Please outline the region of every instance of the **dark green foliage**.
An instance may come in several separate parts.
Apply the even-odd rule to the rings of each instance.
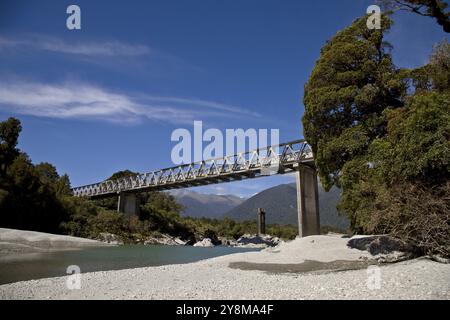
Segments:
[[[237,222],[226,218],[222,220],[203,218],[181,217],[179,213],[179,207],[169,194],[152,192],[148,198],[148,202],[141,206],[141,217],[130,216],[108,210],[99,209],[92,201],[77,200],[77,214],[73,215],[71,221],[64,224],[65,230],[71,235],[94,238],[103,232],[113,233],[119,236],[126,242],[143,242],[147,237],[162,234],[167,234],[179,238],[192,244],[204,238],[211,238],[215,244],[219,244],[218,238],[223,237],[231,239],[237,239],[244,234],[255,234],[257,230],[256,223],[252,221]],[[285,225],[268,225],[266,229],[267,233],[285,239],[294,239],[298,232],[297,226]]]
[[[166,193],[158,192],[150,192],[143,195],[145,200],[144,205],[141,205],[140,219],[147,221],[151,229],[159,232],[177,236],[184,240],[194,240],[194,231],[185,224],[180,214],[182,208],[175,200],[172,196]]]
[[[70,190],[69,183],[67,176],[60,177],[54,167],[47,163],[33,165],[27,155],[16,148],[21,127],[17,119],[12,118],[0,123],[1,139],[0,157],[1,161],[0,165],[2,173],[0,177],[0,226],[7,227],[52,232],[60,232],[60,223],[68,219],[68,214],[59,198],[66,196]]]
[[[322,48],[320,57],[306,85],[304,98],[305,112],[303,119],[304,134],[307,141],[311,144],[319,174],[324,188],[328,191],[333,185],[341,186],[342,171],[346,164],[351,161],[365,162],[363,158],[372,140],[385,133],[385,123],[382,111],[389,107],[398,107],[403,105],[402,98],[405,93],[405,81],[400,77],[400,73],[393,64],[389,51],[390,45],[383,40],[384,33],[390,28],[391,22],[388,17],[383,16],[382,30],[369,30],[366,25],[366,17],[360,18],[349,27],[341,31]]]
[[[101,207],[105,208],[109,210],[117,210],[117,198],[113,197],[111,197],[107,198],[97,199],[93,200],[95,204]],[[137,175],[138,174],[129,170],[122,170],[124,171],[119,171],[115,173],[110,177],[105,180],[114,180],[131,176]]]
[[[137,173],[129,170],[123,170],[121,171],[115,172],[112,176],[107,179],[108,180],[114,180],[131,176],[133,176],[137,175]]]
[[[19,151],[16,147],[18,142],[18,138],[22,128],[21,129],[20,121],[14,118],[9,118],[8,120],[0,123],[0,178],[5,178],[7,169],[18,155]]]
[[[388,120],[388,134],[385,138],[374,141],[370,149],[370,155],[377,165],[373,170],[372,179],[376,192],[368,224],[365,229],[369,232],[387,232],[417,245],[424,253],[450,256],[450,81],[450,68],[436,67],[443,62],[450,66],[450,46],[445,42],[437,47],[426,68],[431,85],[428,90],[419,89],[408,99],[405,108],[387,111],[386,116]]]
[[[378,31],[370,31],[362,24],[363,18],[339,33],[325,46],[305,88],[305,103],[306,111],[303,120],[306,138],[312,145],[321,180],[326,187],[337,185],[342,187],[343,193],[338,209],[348,215],[352,230],[357,233],[389,233],[414,244],[424,253],[450,255],[449,185],[450,177],[450,45],[446,41],[436,46],[428,64],[415,70],[397,70],[393,64],[382,37],[391,23],[383,23],[385,29]],[[359,52],[359,47],[364,47],[368,55]],[[352,77],[344,76],[350,72]]]
[[[370,149],[371,158],[375,160],[378,165],[375,171],[388,185],[393,185],[399,182],[418,182],[432,186],[442,184],[449,178],[450,162],[450,92],[443,93],[431,92],[418,93],[411,97],[406,107],[395,110],[387,110],[386,114],[388,121],[388,134],[385,138],[375,140]]]
[[[245,234],[257,234],[257,225],[255,221],[242,221],[238,222],[229,218],[220,219],[197,218],[187,217],[182,220],[193,230],[196,235],[214,237],[212,236],[223,237],[229,239],[237,239]],[[298,227],[291,225],[284,225],[270,224],[266,226],[266,233],[275,236],[288,240],[294,239],[298,233]]]
[[[91,221],[98,215],[100,211],[99,207],[92,202],[83,198],[79,198],[70,196],[64,198],[64,206],[69,214],[69,218],[61,224],[61,232],[74,236],[89,238],[94,238],[97,234],[93,234],[90,227]],[[106,230],[101,232],[107,232]]]

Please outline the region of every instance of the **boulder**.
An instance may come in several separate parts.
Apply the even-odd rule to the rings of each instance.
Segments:
[[[144,241],[144,245],[186,245],[186,242],[176,237],[173,237],[169,235],[165,234],[162,234],[158,236],[149,237]]]
[[[347,246],[353,248],[360,250],[367,251],[372,255],[373,255],[378,262],[395,262],[405,260],[411,258],[415,255],[415,251],[413,246],[406,243],[405,242],[387,235],[379,235],[375,236],[370,236],[353,238],[348,241]]]
[[[238,246],[255,247],[263,247],[261,248],[269,247],[273,247],[278,245],[281,241],[278,237],[274,237],[270,235],[254,235],[246,234],[242,236],[237,240]]]
[[[105,243],[116,245],[120,245],[124,244],[123,242],[119,236],[111,233],[103,232],[98,235],[97,240],[101,241]]]
[[[202,239],[204,240],[198,242],[193,245],[195,247],[214,247],[214,245],[211,240],[212,239],[206,238]]]
[[[223,237],[219,237],[218,240],[220,241],[220,245],[227,246],[237,246],[239,245],[237,241],[234,239],[230,239]]]
[[[209,230],[206,230],[201,238],[202,239],[206,238],[210,239],[213,245],[220,245],[222,244],[217,235],[214,231],[207,229]]]

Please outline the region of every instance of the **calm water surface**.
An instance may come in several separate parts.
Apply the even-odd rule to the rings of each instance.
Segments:
[[[228,247],[216,247],[208,248],[185,246],[172,246],[154,245],[150,246],[138,245],[122,245],[124,246],[91,248],[72,251],[62,251],[49,253],[25,254],[0,256],[0,284],[9,283],[19,281],[67,275],[66,270],[69,265],[78,265],[83,273],[87,272],[113,270],[173,264],[187,263],[228,254],[251,251],[257,251],[260,249],[248,249]]]

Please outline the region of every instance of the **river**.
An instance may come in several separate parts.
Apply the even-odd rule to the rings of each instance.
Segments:
[[[152,266],[187,263],[229,254],[250,251],[257,251],[261,249],[249,249],[217,246],[209,248],[185,246],[175,246],[153,245],[149,246],[139,245],[121,245],[123,246],[90,248],[78,250],[62,251],[43,253],[21,254],[0,256],[0,284],[10,283],[20,281],[61,276],[67,275],[67,268],[72,265],[76,265],[80,268],[81,273],[99,271],[114,270]]]

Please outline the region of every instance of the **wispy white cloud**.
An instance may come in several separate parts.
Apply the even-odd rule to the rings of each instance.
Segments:
[[[242,115],[243,114],[255,117],[262,117],[259,113],[255,112],[235,106],[225,104],[211,101],[207,101],[198,99],[193,99],[170,97],[166,97],[146,96],[145,98],[150,101],[168,103],[180,105],[187,105],[196,106],[202,108],[206,108],[225,112],[229,112],[231,114],[238,114]]]
[[[156,97],[125,93],[119,93],[96,86],[77,82],[71,82],[60,84],[45,84],[36,82],[14,81],[4,82],[0,80],[0,110],[13,113],[43,117],[66,119],[87,119],[100,120],[125,124],[137,123],[146,120],[153,120],[174,123],[190,123],[197,119],[220,118],[253,117],[259,115],[246,109],[238,107],[205,100],[173,97]]]
[[[51,52],[84,56],[96,56],[119,57],[130,56],[128,57],[147,55],[151,53],[151,50],[148,46],[140,44],[130,44],[117,41],[83,41],[85,42],[79,41],[68,42],[58,38],[39,34],[21,36],[21,39],[13,39],[5,37],[0,37],[0,51],[10,49],[21,49],[19,48],[47,51]]]

